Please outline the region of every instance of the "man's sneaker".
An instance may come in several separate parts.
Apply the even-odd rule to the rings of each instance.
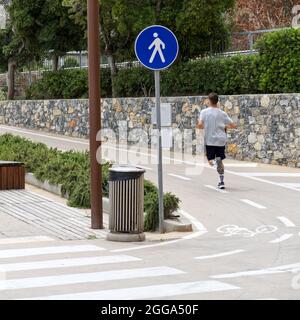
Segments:
[[[222,190],[226,189],[225,188],[225,183],[224,182],[220,182],[218,185],[218,188]]]

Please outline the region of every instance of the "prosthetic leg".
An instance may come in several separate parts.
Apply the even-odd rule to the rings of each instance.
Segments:
[[[218,188],[221,189],[225,189],[224,176],[224,171],[225,171],[223,162],[221,158],[220,157],[216,158],[217,170],[217,171],[220,177],[220,181],[218,185]]]

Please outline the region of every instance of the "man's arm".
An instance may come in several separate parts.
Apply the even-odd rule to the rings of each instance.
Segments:
[[[233,123],[229,123],[231,124],[226,125],[226,129],[236,129],[237,128],[237,124]]]
[[[205,127],[205,110],[202,110],[199,117],[198,124],[196,126],[197,129],[204,129]]]
[[[224,112],[225,118],[225,130],[230,129],[235,129],[237,128],[237,124],[235,124],[231,118],[225,113]]]
[[[204,122],[201,120],[200,119],[196,127],[198,129],[204,129]]]

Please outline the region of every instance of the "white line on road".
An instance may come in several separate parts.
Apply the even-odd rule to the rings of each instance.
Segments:
[[[282,216],[278,216],[280,217],[276,217],[287,227],[295,227],[295,224],[286,217]]]
[[[131,279],[144,278],[184,274],[185,272],[173,268],[165,267],[154,267],[155,268],[125,269],[90,273],[67,274],[55,276],[38,277],[30,278],[15,279],[5,280],[0,281],[0,288],[3,288],[5,290],[10,290],[32,288],[39,288],[44,287],[65,285],[74,284],[85,283],[102,282],[116,280]]]
[[[281,186],[287,187],[300,188],[300,183],[280,183]]]
[[[55,241],[55,239],[47,236],[31,236],[27,237],[9,238],[0,239],[0,245],[15,244],[23,243],[42,242]]]
[[[92,245],[75,245],[73,246],[64,246],[48,247],[26,248],[20,249],[0,250],[0,258],[13,258],[17,257],[34,256],[52,254],[66,253],[83,252],[91,252],[102,251],[106,249],[102,248]]]
[[[205,185],[205,187],[218,192],[220,193],[224,193],[225,194],[230,193],[228,191],[216,188],[216,187],[209,185]]]
[[[72,259],[62,259],[42,261],[27,262],[21,263],[16,263],[2,264],[0,265],[1,271],[8,272],[18,271],[33,270],[49,269],[56,268],[63,268],[85,266],[111,264],[129,262],[141,261],[141,259],[129,256],[123,255],[116,256],[112,256],[90,257],[84,257]]]
[[[249,205],[259,209],[265,209],[267,208],[257,203],[247,199],[240,199],[241,201]]]
[[[259,165],[256,163],[240,163],[242,164],[236,163],[237,164],[233,163],[228,163],[224,162],[225,167],[238,168],[255,168]]]
[[[93,292],[86,292],[70,294],[49,296],[30,298],[30,300],[126,300],[145,299],[171,297],[192,294],[198,294],[202,293],[235,290],[240,289],[239,287],[216,281],[201,281],[197,282],[180,283],[159,285],[127,288],[110,290],[105,290]],[[28,298],[23,300],[29,300]]]
[[[244,173],[238,173],[242,176],[251,177],[300,177],[300,173],[286,173],[268,172],[248,172]]]
[[[270,241],[270,243],[280,243],[289,239],[294,236],[292,235],[294,234],[284,234],[284,235],[274,240]]]
[[[245,252],[245,250],[233,250],[235,251],[231,251],[217,254],[205,256],[195,257],[194,259],[198,260],[202,260],[216,258],[232,255],[240,253]]]
[[[203,234],[207,233],[208,232],[204,225],[198,220],[190,214],[182,210],[180,210],[179,213],[184,217],[187,219],[196,227],[197,231]]]
[[[282,266],[269,268],[256,270],[238,272],[234,273],[224,274],[219,275],[211,276],[211,278],[216,279],[222,279],[235,278],[247,276],[256,276],[263,275],[280,273],[289,272],[293,272],[298,271],[300,267],[300,263],[295,263],[297,264],[284,265]]]
[[[156,247],[164,246],[196,238],[208,232],[204,225],[200,222],[194,217],[188,213],[180,209],[179,213],[187,219],[194,225],[198,232],[194,232],[190,234],[179,239],[169,241],[161,242],[156,244],[148,245],[141,245],[133,247],[122,249],[111,250],[111,252],[117,253],[118,252],[123,252],[134,251],[138,250],[151,248]]]
[[[182,180],[189,181],[192,179],[190,178],[189,178],[182,176],[174,174],[168,174],[169,176],[177,178]]]
[[[264,183],[279,187],[280,187],[291,190],[295,191],[300,192],[300,189],[298,188],[293,187],[285,185],[275,182],[260,178],[256,177],[249,176],[245,176],[238,172],[237,172],[226,170],[227,173],[237,176],[242,177],[253,180],[255,181]]]
[[[2,128],[6,130],[14,132],[18,132],[30,135],[37,136],[45,138],[67,142],[71,142],[88,146],[90,142],[80,141],[74,138],[71,139],[53,136],[48,134],[42,134],[20,129],[14,127],[12,128],[8,126],[1,126],[0,129]]]

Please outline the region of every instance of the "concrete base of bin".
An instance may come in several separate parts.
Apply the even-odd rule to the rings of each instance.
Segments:
[[[140,242],[145,241],[146,238],[144,233],[137,234],[121,233],[114,233],[110,232],[109,234],[108,232],[107,239],[108,241],[121,242]]]

